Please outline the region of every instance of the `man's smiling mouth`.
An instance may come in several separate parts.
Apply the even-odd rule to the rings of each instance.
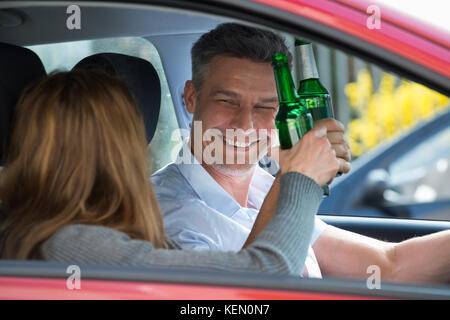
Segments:
[[[251,142],[242,142],[234,139],[230,139],[223,136],[222,138],[227,145],[238,148],[247,148],[256,144],[257,144],[259,140],[258,140]]]

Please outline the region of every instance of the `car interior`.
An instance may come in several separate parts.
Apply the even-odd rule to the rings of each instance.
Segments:
[[[121,4],[87,4],[81,7],[82,13],[81,29],[71,30],[66,27],[67,14],[65,10],[68,5],[19,3],[15,5],[0,6],[0,106],[0,159],[4,160],[10,128],[12,112],[21,91],[28,85],[48,72],[39,56],[27,47],[47,44],[124,37],[138,37],[150,42],[156,48],[161,59],[173,106],[172,111],[179,129],[190,129],[191,116],[185,110],[183,99],[184,82],[191,77],[190,60],[190,50],[193,43],[203,33],[226,21],[235,21],[265,28],[273,26],[264,19],[264,14],[248,22],[219,11],[215,14],[197,11],[193,8],[183,9]],[[212,271],[151,268],[151,273],[147,270],[106,266],[86,266],[88,279],[120,279],[124,280],[245,286],[297,290],[343,292],[376,296],[384,294],[393,297],[414,297],[426,294],[440,296],[449,295],[446,286],[412,286],[388,283],[381,292],[368,292],[363,281],[344,279],[326,279],[319,281],[312,279],[296,279],[289,277],[237,274],[218,274]],[[114,52],[103,52],[84,57],[71,68],[93,69],[100,68],[124,80],[134,94],[144,118],[148,142],[154,138],[162,110],[167,108],[163,103],[161,79],[155,67],[151,62],[135,56]],[[386,218],[341,216],[321,213],[321,218],[327,223],[337,227],[386,241],[395,242],[443,230],[450,229],[450,221],[433,221]],[[289,31],[346,51],[377,63],[418,80],[416,67],[412,66],[410,70],[401,62],[396,64],[375,56],[367,57],[363,51],[339,42],[344,36],[338,38],[326,37],[293,27],[287,23],[278,32]],[[58,263],[38,262],[0,261],[0,276],[66,277]],[[425,75],[419,80],[440,89],[440,80]],[[3,214],[0,210],[0,222]]]

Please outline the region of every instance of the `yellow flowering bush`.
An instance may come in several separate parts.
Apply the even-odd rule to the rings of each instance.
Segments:
[[[402,79],[401,80],[390,74],[384,72],[379,85],[375,92],[371,75],[368,70],[364,69],[357,74],[357,81],[347,84],[345,92],[348,97],[353,118],[348,125],[346,135],[349,140],[352,156],[356,158],[385,140],[405,130],[413,128],[421,120],[433,117],[437,111],[441,111],[449,105],[450,99],[445,96],[422,85]]]

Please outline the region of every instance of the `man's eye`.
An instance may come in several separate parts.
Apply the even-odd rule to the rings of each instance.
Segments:
[[[237,103],[235,101],[227,99],[218,99],[219,102],[223,104],[230,105],[236,105]]]
[[[276,110],[276,108],[275,107],[263,106],[256,106],[256,110],[257,109],[265,111],[270,111],[275,112]]]

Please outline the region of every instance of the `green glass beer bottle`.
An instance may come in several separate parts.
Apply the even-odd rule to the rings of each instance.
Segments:
[[[308,111],[311,115],[314,121],[325,118],[334,118],[333,108],[330,95],[327,89],[320,82],[314,55],[311,43],[299,39],[295,39],[296,52],[301,59],[300,63],[301,67],[299,76],[300,80],[297,93],[298,93],[299,101]]]
[[[277,88],[279,103],[279,110],[276,117],[275,122],[279,137],[280,145],[281,149],[289,149],[309,130],[313,127],[312,118],[299,103],[294,84],[288,64],[287,56],[283,53],[275,53],[272,58],[272,65],[274,69],[275,79]]]
[[[300,103],[302,103],[311,115],[314,121],[326,118],[334,118],[333,108],[330,94],[320,81],[316,63],[313,51],[312,44],[309,42],[296,38],[295,41],[295,45],[297,54],[300,58],[300,63],[301,67],[299,75],[300,80],[297,93],[298,93]],[[343,173],[339,172],[336,176],[340,176]]]
[[[279,104],[279,110],[275,119],[275,123],[278,133],[280,145],[280,149],[289,149],[308,131],[313,127],[313,119],[310,113],[302,106],[296,93],[295,87],[289,67],[287,58],[284,53],[278,53],[273,55],[272,60],[272,65],[274,69],[275,79],[277,88]],[[329,196],[329,186],[325,184],[322,188],[325,196]]]

